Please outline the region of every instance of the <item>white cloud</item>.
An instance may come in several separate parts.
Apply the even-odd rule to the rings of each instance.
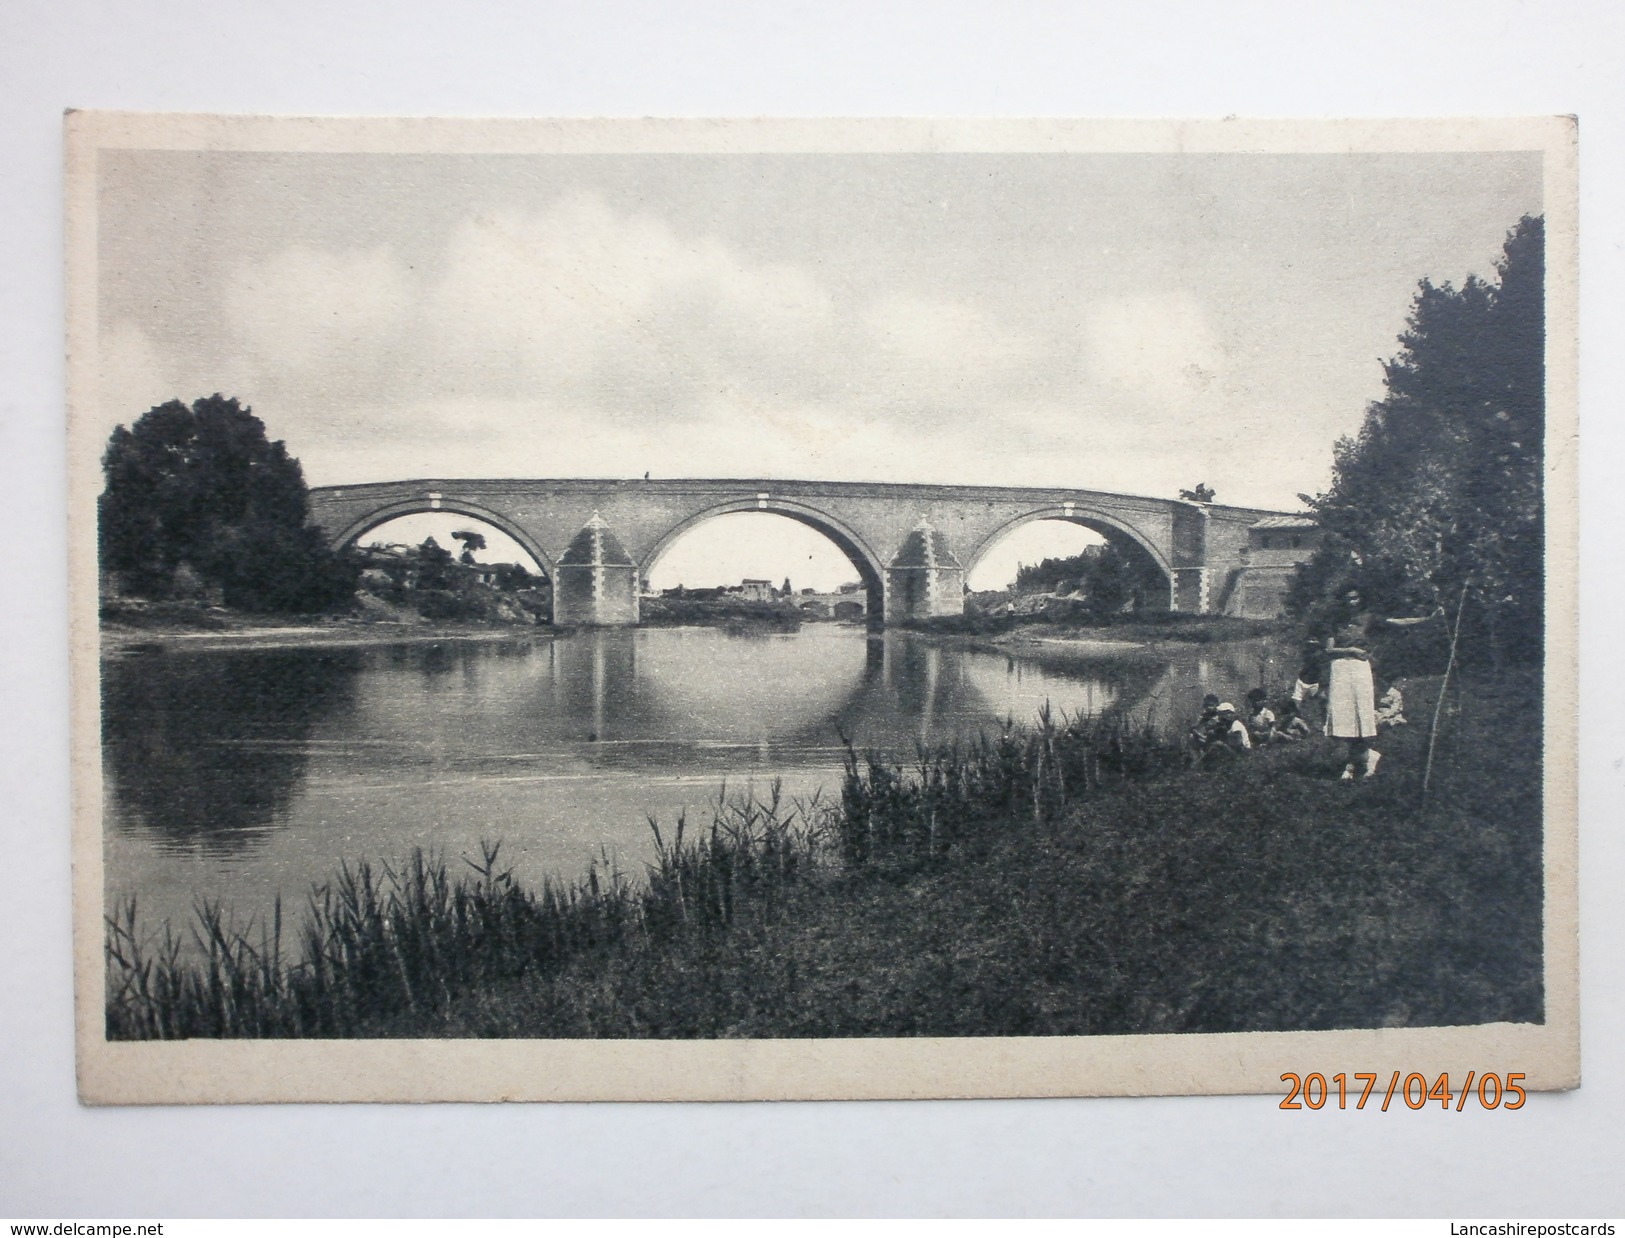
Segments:
[[[685,407],[703,390],[803,376],[833,318],[832,300],[811,275],[790,265],[753,263],[714,238],[684,239],[655,217],[618,215],[596,197],[576,194],[538,215],[500,214],[469,219],[453,234],[443,272],[426,307],[425,334],[459,372],[508,371],[519,382],[600,393],[603,399],[650,399]]]
[[[584,193],[532,212],[470,216],[413,265],[389,247],[332,252],[294,246],[234,273],[221,315],[230,335],[198,394],[219,388],[248,399],[303,460],[312,483],[414,476],[761,476],[1073,485],[1164,492],[1174,484],[1151,464],[1180,413],[1220,399],[1226,359],[1199,301],[1188,293],[1132,297],[1097,305],[1085,318],[1083,337],[1028,333],[972,300],[915,289],[855,301],[836,296],[813,269],[756,260],[713,236],[682,235],[654,214],[619,211]],[[108,333],[107,383],[164,397],[162,350],[135,327]]]
[[[1120,297],[1091,307],[1084,321],[1085,356],[1091,377],[1173,411],[1188,411],[1220,388],[1227,368],[1225,353],[1200,301],[1188,291]]]
[[[863,315],[863,324],[874,344],[895,359],[927,373],[946,369],[956,374],[971,373],[984,378],[1031,360],[1036,351],[1032,342],[1001,327],[990,316],[967,304],[907,294],[882,298],[870,305]]]
[[[1076,386],[1076,370],[974,303],[915,291],[842,302],[809,268],[756,260],[714,236],[682,235],[654,214],[617,211],[592,194],[572,194],[539,211],[470,215],[412,266],[390,247],[333,252],[294,246],[234,272],[223,301],[229,340],[212,374],[278,421],[321,476],[387,453],[415,473],[626,473],[648,468],[685,472],[890,476],[900,456],[921,461],[941,442],[949,459],[972,460],[996,408],[1014,418],[999,432],[1005,447],[1019,451],[1055,443],[1058,420],[1041,410],[1041,372]]]
[[[407,318],[419,296],[413,276],[388,248],[335,252],[293,246],[262,262],[238,268],[227,285],[224,302],[227,323],[237,340],[261,366],[285,379],[331,367],[349,368],[375,361]]]

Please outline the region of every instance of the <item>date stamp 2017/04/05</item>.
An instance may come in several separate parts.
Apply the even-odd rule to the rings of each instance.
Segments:
[[[1500,1073],[1468,1071],[1459,1091],[1452,1093],[1448,1071],[1430,1082],[1420,1071],[1407,1074],[1394,1070],[1380,1099],[1380,1109],[1385,1113],[1397,1096],[1410,1110],[1419,1110],[1435,1100],[1444,1109],[1463,1110],[1474,1094],[1483,1109],[1521,1109],[1526,1101],[1523,1072]],[[1334,1096],[1338,1110],[1349,1108],[1352,1096],[1354,1109],[1364,1109],[1377,1089],[1379,1077],[1376,1073],[1337,1073],[1329,1077],[1318,1071],[1302,1075],[1289,1072],[1279,1076],[1291,1089],[1278,1107],[1285,1110],[1322,1109]]]

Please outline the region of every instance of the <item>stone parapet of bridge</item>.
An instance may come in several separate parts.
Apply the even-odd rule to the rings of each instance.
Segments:
[[[433,479],[315,487],[310,492],[311,517],[335,546],[350,544],[389,519],[431,511],[456,513],[488,524],[511,536],[554,581],[557,623],[629,625],[638,621],[638,591],[667,549],[689,530],[716,516],[745,511],[774,512],[820,531],[840,548],[865,584],[867,613],[895,621],[962,612],[965,581],[984,554],[1008,532],[1035,519],[1059,519],[1091,528],[1140,557],[1166,586],[1148,606],[1205,614],[1218,603],[1216,592],[1247,559],[1249,527],[1277,512],[1078,489],[770,480]]]

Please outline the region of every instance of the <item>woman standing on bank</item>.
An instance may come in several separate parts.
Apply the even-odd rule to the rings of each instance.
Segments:
[[[1442,607],[1432,615],[1415,618],[1384,618],[1365,609],[1359,589],[1348,588],[1324,645],[1329,669],[1326,687],[1326,735],[1348,740],[1347,762],[1341,775],[1342,780],[1353,780],[1357,771],[1366,778],[1374,775],[1382,756],[1372,745],[1378,732],[1374,685],[1371,667],[1372,636],[1383,627],[1413,627],[1443,615]]]

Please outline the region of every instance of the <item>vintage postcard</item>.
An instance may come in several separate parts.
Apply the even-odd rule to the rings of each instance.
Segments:
[[[702,1100],[1280,1092],[1302,1106],[1500,1106],[1579,1081],[1576,910],[1576,134],[1572,119],[1346,122],[358,120],[84,113],[67,117],[78,1057],[86,1102]]]

